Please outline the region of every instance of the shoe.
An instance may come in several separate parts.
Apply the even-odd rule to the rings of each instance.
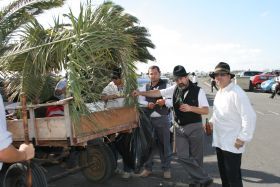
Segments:
[[[171,179],[171,172],[169,171],[164,171],[163,176],[164,179]]]
[[[132,176],[130,172],[124,172],[121,177],[123,178],[121,179],[128,179]]]
[[[116,174],[122,174],[124,172],[121,170],[122,169],[116,168],[114,172]]]
[[[152,172],[148,170],[144,169],[139,176],[142,177],[148,177]]]
[[[275,98],[273,97],[275,96],[270,96],[271,99]]]
[[[201,187],[206,187],[210,186],[213,182],[213,179],[211,178],[207,179],[205,181],[201,181],[200,184]]]

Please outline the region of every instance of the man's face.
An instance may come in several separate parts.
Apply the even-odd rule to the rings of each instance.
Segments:
[[[230,85],[231,79],[231,78],[230,74],[223,72],[219,72],[221,73],[215,73],[215,80],[217,84],[220,88],[225,88],[229,83]]]
[[[183,76],[185,77],[179,77],[176,81],[176,85],[177,83],[178,87],[183,89],[184,88],[188,87],[189,83],[188,79],[189,81],[188,76]]]
[[[122,79],[118,78],[120,79],[113,79],[113,81],[116,86],[120,86],[122,83]]]
[[[155,82],[159,81],[160,77],[160,72],[155,68],[153,69],[149,69],[148,71],[148,75],[151,81],[151,82]]]

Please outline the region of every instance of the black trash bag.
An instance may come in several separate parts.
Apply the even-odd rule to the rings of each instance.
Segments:
[[[151,146],[153,142],[152,129],[151,123],[149,119],[148,114],[144,111],[140,109],[139,114],[140,112],[140,122],[139,127],[133,130],[133,132],[129,134],[129,133],[120,134],[116,139],[116,140],[115,144],[118,151],[123,158],[123,162],[130,168],[132,169],[136,169],[143,166],[143,165],[147,160],[151,150]]]
[[[135,156],[136,157],[135,160],[136,167],[139,168],[143,166],[143,165],[147,160],[150,154],[154,139],[153,134],[153,130],[149,115],[151,115],[144,110],[141,110],[140,113],[140,123],[138,128],[136,128],[133,134],[133,148]]]
[[[115,141],[115,145],[120,155],[122,156],[124,164],[128,167],[134,169],[135,167],[135,156],[133,151],[131,147],[132,145],[132,133],[123,133],[118,136]]]

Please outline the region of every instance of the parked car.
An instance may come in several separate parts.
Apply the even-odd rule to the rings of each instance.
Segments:
[[[250,88],[249,88],[251,91],[255,89],[259,89],[257,90],[261,89],[261,83],[267,80],[273,79],[276,76],[270,73],[263,73],[259,75],[256,75],[250,78]]]
[[[141,87],[145,84],[150,82],[150,79],[148,78],[140,77],[136,79],[138,80],[137,81],[138,87]]]
[[[141,77],[137,78],[137,81],[138,87],[141,87],[145,84],[149,83],[150,81],[151,80],[147,77]],[[172,81],[167,77],[161,76],[163,77],[160,77],[162,80],[171,85],[172,85]]]
[[[269,79],[271,80],[267,80],[261,83],[261,90],[267,92],[272,92],[272,87],[275,83],[275,80],[273,79]]]
[[[261,74],[262,73],[264,72],[258,71],[242,71],[244,72],[240,72],[238,75],[241,77],[250,77]]]

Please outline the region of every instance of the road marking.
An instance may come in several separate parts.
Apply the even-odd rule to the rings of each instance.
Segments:
[[[265,114],[259,111],[256,111],[256,113],[263,115]]]
[[[280,115],[279,113],[271,111],[267,111],[276,115]]]

